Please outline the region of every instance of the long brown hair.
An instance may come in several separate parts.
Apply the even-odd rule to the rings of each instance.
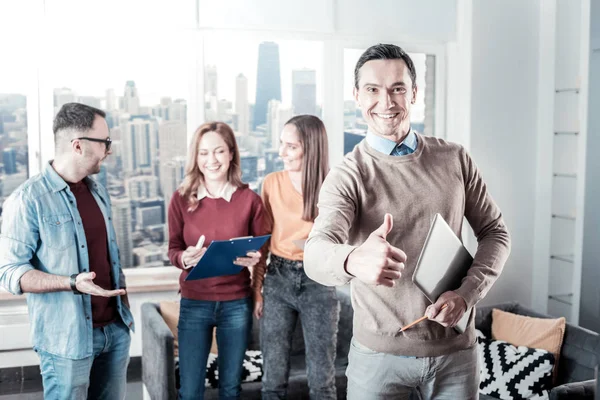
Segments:
[[[318,214],[317,201],[322,184],[329,170],[329,163],[328,142],[326,130],[324,124],[318,117],[311,115],[298,115],[286,122],[286,125],[291,124],[296,128],[303,151],[302,174],[303,212],[302,219],[306,221],[314,221]]]
[[[199,146],[202,136],[209,132],[215,132],[220,135],[225,142],[233,156],[228,169],[228,182],[239,188],[247,186],[242,182],[241,175],[241,168],[240,155],[233,131],[226,123],[213,121],[202,124],[195,132],[191,141],[189,154],[186,167],[186,173],[183,181],[178,190],[179,194],[187,199],[189,206],[188,211],[193,211],[197,208],[199,201],[197,197],[197,193],[200,186],[204,184],[204,177],[198,166],[198,160]]]

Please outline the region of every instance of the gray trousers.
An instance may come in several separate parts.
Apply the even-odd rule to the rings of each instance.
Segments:
[[[310,279],[304,271],[302,262],[289,260],[271,255],[271,262],[268,266],[263,288],[264,306],[261,321],[261,349],[263,357],[262,399],[285,399],[287,395],[292,339],[298,318],[300,319],[303,333],[310,399],[336,399],[335,368],[337,333],[340,306],[336,294],[335,288],[324,286]]]
[[[395,399],[402,400],[415,399],[410,394],[416,392],[419,399],[450,400],[478,400],[479,372],[477,350],[476,346],[444,356],[432,357],[405,357],[373,351],[362,345],[353,338],[349,354],[349,363],[346,373],[348,380],[347,400],[374,400]]]

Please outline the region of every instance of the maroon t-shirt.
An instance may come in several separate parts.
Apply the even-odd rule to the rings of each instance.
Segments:
[[[200,236],[205,235],[205,248],[214,240],[226,240],[237,237],[250,236],[260,236],[266,234],[264,207],[261,198],[248,187],[236,189],[229,202],[222,198],[203,198],[193,212],[188,211],[189,206],[188,201],[177,192],[173,195],[168,212],[169,232],[169,248],[168,253],[170,260],[174,266],[183,269],[181,257],[187,247],[196,245]],[[180,277],[182,297],[195,300],[218,301],[226,301],[240,299],[251,295],[250,282],[250,274],[247,268],[243,268],[238,274],[188,281],[184,281],[191,270],[183,270]]]
[[[113,280],[111,272],[108,245],[108,237],[106,229],[106,224],[101,210],[85,182],[82,181],[77,183],[68,183],[71,190],[76,198],[77,206],[82,221],[87,243],[90,271],[96,273],[96,277],[94,283],[104,289],[109,290],[113,289]],[[94,328],[105,326],[115,321],[117,317],[116,300],[114,297],[91,296],[92,316]]]

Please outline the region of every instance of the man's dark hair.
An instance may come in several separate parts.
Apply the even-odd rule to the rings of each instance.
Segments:
[[[354,73],[355,87],[357,90],[359,87],[359,73],[360,69],[366,62],[374,60],[391,60],[400,59],[404,61],[407,65],[412,82],[412,88],[416,88],[416,70],[412,60],[408,54],[403,49],[398,46],[390,44],[377,44],[367,49],[361,56],[357,62]]]
[[[105,111],[80,103],[66,103],[61,108],[54,119],[53,130],[55,137],[59,131],[69,129],[75,130],[81,132],[88,132],[92,127],[97,114],[103,118],[107,117]]]

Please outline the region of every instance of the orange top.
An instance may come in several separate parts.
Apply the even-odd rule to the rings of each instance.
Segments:
[[[292,260],[302,261],[304,253],[302,249],[292,242],[295,240],[305,240],[308,236],[314,223],[302,220],[303,206],[303,199],[302,194],[295,189],[286,170],[269,174],[263,181],[262,194],[268,221],[268,226],[272,234],[269,249],[271,253],[277,256]]]

